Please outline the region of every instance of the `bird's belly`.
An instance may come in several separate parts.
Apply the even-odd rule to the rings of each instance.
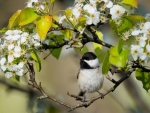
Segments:
[[[89,72],[87,71],[86,73],[81,71],[81,73],[78,80],[79,88],[82,89],[80,90],[84,92],[91,93],[97,91],[102,87],[103,83],[103,75],[101,74]]]

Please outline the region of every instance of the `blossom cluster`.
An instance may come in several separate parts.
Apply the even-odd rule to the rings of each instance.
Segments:
[[[72,20],[77,23],[79,22],[79,18],[82,17],[86,18],[86,24],[89,25],[93,24],[96,25],[100,22],[102,23],[106,23],[108,19],[107,16],[106,11],[109,10],[113,20],[117,20],[121,18],[121,17],[125,12],[126,11],[122,6],[118,5],[114,5],[112,1],[110,0],[91,0],[87,1],[83,0],[77,0],[79,1],[75,1],[75,5],[69,9],[72,11],[72,14],[69,19]],[[63,16],[61,17],[59,22],[62,23],[66,18],[66,16]]]
[[[24,71],[23,69],[24,65],[27,61],[28,57],[29,59],[30,52],[32,49],[33,48],[39,48],[41,46],[40,42],[40,38],[36,32],[34,32],[31,34],[27,33],[29,32],[24,32],[20,30],[7,30],[4,35],[0,40],[0,70],[5,73],[6,78],[9,78],[15,76],[15,75],[22,76]]]
[[[44,4],[43,6],[39,0],[28,0],[26,7],[30,7],[33,8],[35,6],[36,9],[38,10],[42,9],[43,11],[45,7],[44,8]]]
[[[150,22],[145,22],[138,24],[133,31],[132,30],[131,36],[135,37],[136,41],[136,43],[132,45],[131,46],[131,53],[133,57],[134,61],[135,60],[139,59],[145,63],[147,63],[150,57],[150,43],[149,45],[150,41],[149,42],[150,38]]]

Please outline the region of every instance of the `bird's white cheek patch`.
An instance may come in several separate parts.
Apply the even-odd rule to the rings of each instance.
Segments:
[[[96,59],[92,60],[83,60],[90,65],[92,67],[98,67],[99,66],[99,62],[97,57]]]

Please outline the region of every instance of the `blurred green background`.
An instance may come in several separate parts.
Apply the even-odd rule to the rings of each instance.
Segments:
[[[60,100],[73,106],[79,103],[73,98],[67,96],[67,92],[74,94],[78,94],[79,90],[76,77],[79,67],[79,60],[81,56],[77,54],[71,49],[66,49],[64,48],[62,52],[59,61],[50,55],[46,60],[42,60],[48,53],[39,53],[42,61],[42,70],[40,73],[36,73],[36,78],[37,82],[41,82],[43,87],[48,94]],[[34,91],[28,84],[28,76],[21,77],[20,83],[11,80],[5,79],[4,75],[1,72],[0,77],[0,113],[66,113],[68,109],[55,103],[48,99],[44,100],[36,100],[37,97],[40,96],[39,92],[35,89]],[[150,94],[145,91],[142,87],[142,83],[136,80],[133,73],[132,76],[123,83],[113,92],[109,94],[102,100],[99,99],[87,108],[79,108],[71,113],[150,113]],[[26,5],[27,0],[0,0],[0,29],[6,26],[10,17],[15,11],[19,9],[23,9]],[[117,37],[111,29],[109,29],[109,25],[105,25],[100,27],[100,31],[104,34],[104,40],[112,44],[116,44]],[[137,12],[144,16],[146,13],[150,12],[150,0],[139,0],[138,8]],[[72,5],[74,1],[72,0],[56,0],[55,6],[55,10],[62,10]],[[113,84],[105,78],[105,82],[101,92],[107,91]],[[88,98],[99,95],[96,93],[91,94],[87,94]],[[114,75],[113,78],[117,80],[122,76],[120,75]]]

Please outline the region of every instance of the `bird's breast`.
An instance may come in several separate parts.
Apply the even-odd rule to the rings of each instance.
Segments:
[[[104,78],[100,70],[101,69],[82,69],[84,70],[80,70],[79,75],[78,82],[79,88],[82,90],[80,91],[91,93],[97,91],[101,88],[103,84]]]

